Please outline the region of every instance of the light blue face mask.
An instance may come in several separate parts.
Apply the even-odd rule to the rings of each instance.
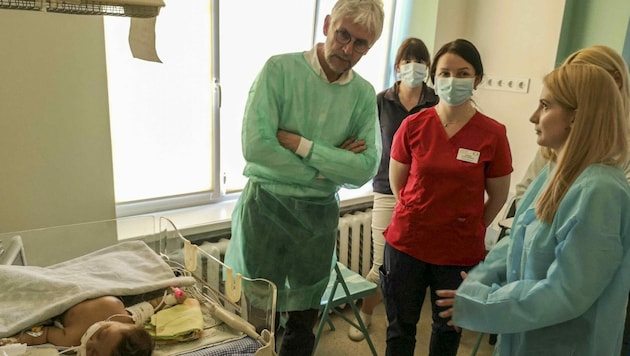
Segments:
[[[418,87],[423,82],[426,77],[427,73],[427,67],[425,64],[413,62],[400,65],[400,78],[403,83],[408,86],[412,88]]]
[[[437,78],[436,83],[436,92],[440,99],[450,106],[457,106],[465,102],[472,96],[475,78],[461,78],[449,77],[447,78]]]

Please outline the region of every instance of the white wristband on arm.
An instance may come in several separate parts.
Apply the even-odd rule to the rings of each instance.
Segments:
[[[308,140],[301,136],[300,141],[295,153],[304,158],[308,155],[312,146],[312,141]]]

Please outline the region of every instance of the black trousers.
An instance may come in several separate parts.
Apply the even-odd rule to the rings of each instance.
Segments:
[[[440,307],[435,304],[438,298],[434,291],[442,289],[456,289],[463,282],[459,272],[470,270],[471,266],[442,266],[430,264],[416,259],[386,244],[380,278],[388,321],[386,356],[413,356],[416,342],[416,326],[419,320],[427,289],[430,288],[430,294],[432,309],[432,325],[429,356],[456,356],[461,336],[461,332],[456,331],[452,326],[447,325],[448,320],[437,315],[448,308]]]
[[[278,355],[281,356],[310,356],[313,352],[315,337],[313,329],[318,319],[319,314],[319,310],[315,309],[308,309],[310,310],[288,312],[288,317],[286,321],[284,333]],[[280,318],[276,317],[277,324],[280,325]]]

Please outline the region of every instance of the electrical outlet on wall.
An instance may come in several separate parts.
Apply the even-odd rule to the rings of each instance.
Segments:
[[[527,93],[529,89],[530,78],[506,78],[505,81],[506,88],[505,90],[517,92],[522,93]]]
[[[523,93],[527,93],[529,90],[530,79],[526,78],[506,77],[490,75],[484,75],[484,77],[478,88],[482,89],[497,90],[514,92]]]

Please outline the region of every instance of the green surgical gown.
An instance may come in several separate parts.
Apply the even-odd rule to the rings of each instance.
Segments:
[[[375,175],[381,154],[381,142],[377,116],[376,96],[372,85],[355,73],[347,83],[330,83],[320,77],[301,52],[272,57],[268,60],[251,87],[244,114],[242,134],[242,150],[247,163],[243,173],[250,179],[238,201],[232,216],[232,235],[225,259],[226,264],[245,276],[272,280],[278,288],[278,311],[319,309],[321,297],[326,287],[332,266],[339,213],[337,193],[340,187],[356,188],[364,185]],[[280,145],[276,137],[278,129],[296,133],[313,142],[308,156],[301,157]],[[349,137],[366,140],[367,150],[357,153],[337,148]]]

